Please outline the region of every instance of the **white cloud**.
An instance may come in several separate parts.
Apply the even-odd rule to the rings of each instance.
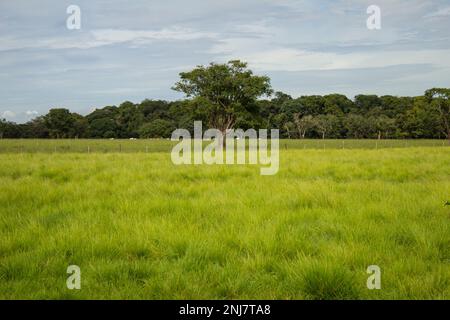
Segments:
[[[450,67],[450,62],[447,57],[450,56],[450,49],[406,50],[370,50],[344,53],[323,51],[315,51],[291,48],[280,46],[276,47],[269,43],[262,43],[257,40],[242,38],[236,38],[222,40],[211,48],[210,53],[220,55],[223,61],[238,58],[248,62],[252,68],[264,71],[297,71],[320,70],[334,70],[355,69],[378,68],[400,65],[429,64],[441,67]]]
[[[130,94],[135,93],[148,92],[149,88],[135,88],[137,87],[131,88],[122,87],[118,88],[113,88],[98,90],[92,90],[88,91],[88,93],[93,94],[102,94],[115,95]]]
[[[60,37],[36,39],[23,39],[11,37],[4,37],[0,38],[1,47],[0,51],[33,48],[60,49],[87,49],[109,45],[129,43],[134,46],[137,46],[150,43],[154,41],[186,41],[213,38],[217,37],[217,34],[210,32],[200,32],[187,28],[174,27],[158,30],[137,30],[115,29],[98,29],[90,31],[86,33],[81,33],[75,37]]]
[[[7,110],[3,112],[2,115],[3,118],[15,118],[16,116],[17,115],[13,112],[9,110]]]
[[[251,23],[235,25],[233,28],[233,31],[240,34],[244,34],[248,36],[263,37],[270,37],[274,35],[275,33],[279,32],[278,28],[272,25],[273,26],[270,25],[268,21],[262,20]]]
[[[25,112],[25,115],[29,117],[31,117],[35,116],[39,114],[39,112],[34,110],[29,110]]]
[[[446,17],[450,16],[450,7],[445,7],[447,8],[443,8],[429,14],[425,15],[425,18],[435,18]]]
[[[190,29],[177,27],[175,28],[163,29],[158,31],[136,30],[128,30],[110,29],[96,30],[92,32],[95,39],[101,43],[105,42],[112,43],[135,42],[139,42],[151,40],[181,40],[179,41],[194,40],[204,38],[212,38],[216,36],[216,33],[206,32],[197,32]]]

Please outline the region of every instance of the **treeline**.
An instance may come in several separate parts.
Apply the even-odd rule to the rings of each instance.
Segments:
[[[442,115],[442,106],[426,96],[410,97],[359,95],[352,100],[343,95],[338,94],[307,96],[295,98],[277,91],[272,99],[258,100],[254,108],[255,112],[250,116],[239,118],[234,127],[243,129],[254,128],[280,129],[280,136],[284,138],[346,138],[411,139],[420,138],[439,139],[448,137],[448,115]],[[0,119],[0,138],[169,138],[175,128],[184,128],[192,130],[194,120],[208,121],[199,108],[192,104],[190,100],[177,101],[145,100],[137,104],[127,101],[117,106],[108,106],[96,110],[85,116],[60,108],[51,109],[46,115],[36,118],[24,124],[18,124]]]

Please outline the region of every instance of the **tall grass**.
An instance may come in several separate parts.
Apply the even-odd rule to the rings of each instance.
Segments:
[[[51,299],[127,299],[239,299],[446,299],[450,298],[450,208],[443,205],[450,197],[450,154],[447,148],[417,148],[366,150],[281,150],[280,171],[276,176],[260,176],[258,166],[233,165],[227,166],[174,166],[168,153],[43,153],[0,153],[0,298]],[[82,274],[81,290],[67,290],[66,285],[66,268],[72,264],[80,266]],[[368,290],[366,268],[374,263],[382,269],[382,290]]]

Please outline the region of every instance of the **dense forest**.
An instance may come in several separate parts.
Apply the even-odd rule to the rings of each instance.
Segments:
[[[245,129],[275,128],[280,129],[280,136],[284,138],[352,138],[401,139],[430,138],[437,139],[448,138],[448,114],[443,114],[442,103],[426,95],[414,97],[378,96],[374,95],[358,95],[352,101],[343,95],[338,94],[306,96],[295,98],[281,92],[277,92],[269,99],[261,99],[256,101],[251,115],[238,118],[235,127]],[[46,115],[38,117],[24,124],[18,124],[0,119],[0,138],[168,138],[175,128],[184,128],[192,130],[194,120],[207,121],[201,109],[189,100],[173,101],[145,100],[140,103],[125,102],[117,106],[107,106],[96,110],[85,116],[72,112],[64,108],[53,108]]]

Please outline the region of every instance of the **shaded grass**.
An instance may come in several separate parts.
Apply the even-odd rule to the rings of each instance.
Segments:
[[[450,295],[450,211],[442,205],[450,198],[450,155],[446,147],[374,150],[282,150],[279,175],[268,177],[260,176],[258,166],[173,166],[168,153],[48,154],[1,154],[0,174],[0,298],[84,299],[88,298],[141,299],[448,299]],[[66,287],[66,267],[71,264],[80,265],[82,272],[82,290],[70,292]],[[382,290],[368,290],[366,268],[374,263],[382,268]]]

